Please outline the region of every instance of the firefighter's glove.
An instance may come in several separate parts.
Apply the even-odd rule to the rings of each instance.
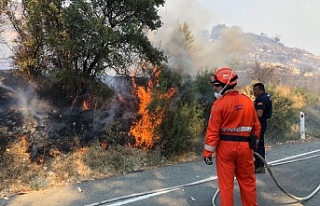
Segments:
[[[257,150],[259,146],[259,140],[256,140],[256,146],[254,150],[254,152],[257,152]]]
[[[249,138],[249,147],[255,152],[257,149],[259,140],[257,136],[255,134],[251,134]]]
[[[208,157],[204,157],[204,160],[207,165],[212,165],[213,163],[212,156]]]

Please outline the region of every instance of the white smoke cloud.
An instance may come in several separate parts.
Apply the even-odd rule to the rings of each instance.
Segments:
[[[158,30],[149,34],[149,37],[156,47],[160,48],[169,57],[168,62],[169,66],[175,68],[183,68],[185,72],[191,75],[196,75],[198,71],[202,70],[206,68],[210,69],[219,67],[228,66],[232,58],[231,55],[241,50],[249,41],[242,36],[242,30],[238,27],[227,28],[223,30],[221,39],[218,41],[210,41],[209,37],[212,27],[216,25],[214,19],[217,19],[209,9],[204,7],[196,0],[186,0],[182,1],[176,0],[172,0],[163,7],[159,9],[159,14],[164,25]],[[186,24],[188,25],[194,40],[191,45],[186,45],[184,40],[185,36],[179,31],[179,26]]]

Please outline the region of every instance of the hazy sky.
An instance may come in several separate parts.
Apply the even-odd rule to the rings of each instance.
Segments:
[[[218,24],[224,24],[229,27],[232,26],[239,26],[243,32],[249,32],[257,34],[265,33],[270,37],[280,36],[280,42],[289,47],[296,47],[320,56],[320,1],[312,0],[240,0],[167,0],[165,6],[160,9],[160,13],[163,18],[165,25],[169,21],[187,22],[195,29],[208,29],[210,33],[212,27]]]

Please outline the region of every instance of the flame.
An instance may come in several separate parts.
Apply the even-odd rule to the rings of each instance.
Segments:
[[[78,151],[80,154],[84,154],[87,150],[87,148],[86,147],[82,147],[78,149]]]
[[[88,96],[90,95],[86,96],[86,98],[82,103],[83,110],[92,110],[94,109],[96,105],[95,106],[97,99],[97,97],[93,95]]]
[[[87,101],[83,101],[82,106],[83,106],[83,110],[89,110],[90,109]]]
[[[154,89],[154,85],[158,85],[158,77],[160,73],[160,69],[154,68],[154,79],[149,81],[147,87],[143,86],[137,86],[133,79],[133,88],[135,89],[137,96],[139,100],[139,108],[138,113],[141,118],[130,128],[129,135],[135,136],[135,147],[143,147],[152,148],[155,140],[160,139],[160,136],[156,134],[155,129],[161,124],[164,115],[165,109],[158,106],[155,113],[150,113],[147,109],[151,102],[153,98],[152,98],[155,92]],[[175,93],[175,88],[170,88],[166,94],[157,94],[157,98],[166,99],[171,98]]]
[[[107,142],[101,142],[100,145],[102,148],[107,149],[108,149],[109,145]]]

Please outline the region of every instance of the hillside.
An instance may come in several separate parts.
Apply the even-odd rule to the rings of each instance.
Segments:
[[[234,54],[234,57],[241,61],[245,65],[250,64],[256,61],[262,62],[266,62],[274,64],[282,65],[290,68],[294,68],[302,71],[295,74],[301,74],[308,72],[317,72],[320,68],[320,57],[302,49],[296,48],[291,48],[284,45],[278,37],[269,37],[263,33],[259,35],[251,33],[242,33],[244,39],[248,39],[250,43],[246,45],[245,49],[240,52]],[[210,39],[214,41],[218,41],[221,37],[221,32],[225,29],[229,29],[224,25],[218,25],[213,27],[210,35]]]
[[[247,49],[247,54],[244,56],[249,60],[254,61],[256,57],[259,61],[265,62],[278,63],[291,67],[298,68],[304,72],[308,69],[320,69],[320,57],[301,49],[287,47],[281,43],[269,38],[265,36],[260,36],[252,34],[246,34],[255,40],[251,47]]]
[[[302,49],[298,48],[291,48],[284,45],[279,37],[270,37],[267,35],[262,33],[259,35],[251,33],[241,33],[240,37],[238,36],[233,36],[233,38],[238,38],[246,41],[246,43],[241,50],[230,54],[232,58],[231,66],[236,69],[240,77],[240,84],[243,86],[251,83],[252,80],[251,72],[256,63],[262,64],[262,67],[270,67],[274,68],[274,72],[272,76],[272,81],[287,85],[305,89],[311,92],[319,93],[320,87],[313,84],[313,82],[319,81],[320,63],[320,57]],[[232,30],[232,28],[224,25],[217,25],[212,28],[210,35],[207,31],[206,35],[205,35],[209,42],[217,42],[222,41],[228,30]]]

